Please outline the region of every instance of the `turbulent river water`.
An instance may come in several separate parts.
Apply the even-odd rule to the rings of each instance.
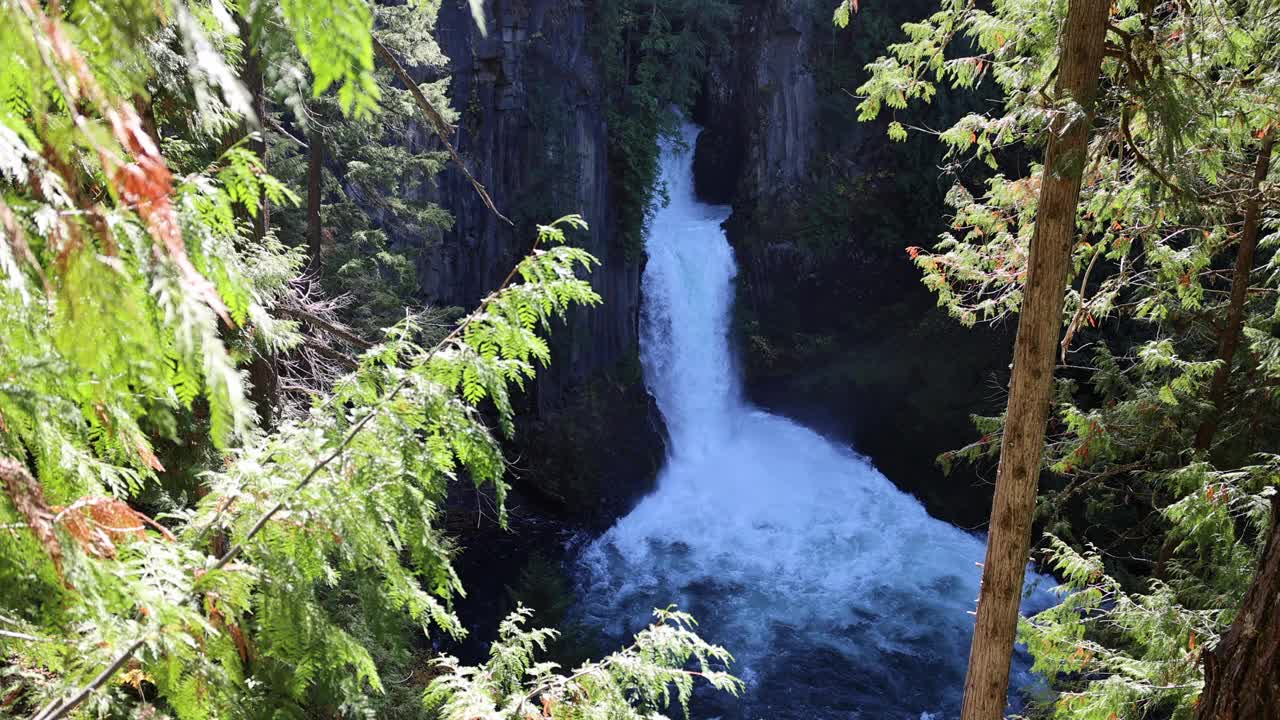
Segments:
[[[735,653],[734,671],[748,683],[740,700],[699,699],[698,715],[728,718],[836,718],[940,720],[958,715],[985,539],[930,517],[919,501],[899,490],[862,457],[785,418],[763,412],[744,401],[728,337],[736,264],[720,226],[730,210],[694,199],[690,149],[699,130],[687,124],[681,142],[664,142],[661,174],[670,200],[653,218],[646,243],[648,259],[643,282],[642,355],[645,377],[670,431],[669,455],[655,490],[616,525],[582,549],[578,562],[580,614],[619,640],[646,624],[652,608],[674,603],[698,617],[704,635]]]

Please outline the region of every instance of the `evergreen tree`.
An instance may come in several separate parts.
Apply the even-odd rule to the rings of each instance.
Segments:
[[[384,329],[402,320],[408,307],[421,311],[423,326],[437,326],[459,314],[422,307],[413,252],[429,249],[453,223],[447,211],[431,200],[432,182],[449,158],[445,152],[427,149],[433,130],[427,126],[408,89],[398,86],[393,70],[375,57],[375,80],[380,100],[376,117],[346,117],[334,96],[300,99],[283,79],[307,74],[298,61],[274,64],[277,90],[272,102],[269,166],[294,187],[307,187],[307,206],[276,213],[282,235],[306,242],[310,272],[319,279],[327,295],[346,299],[337,313],[362,338],[376,340]],[[434,39],[435,11],[407,6],[373,5],[374,37],[403,63],[438,75],[448,62]],[[416,85],[447,123],[457,120],[445,95],[447,79]],[[393,247],[391,236],[415,238],[413,247]]]
[[[1066,277],[1075,236],[1080,188],[1101,64],[1109,1],[1105,0],[1070,0],[1061,33],[1056,88],[1052,103],[1035,227],[1029,243],[1023,294],[1003,436],[974,633],[966,680],[962,716],[963,720],[994,720],[1002,716],[1007,702],[1010,669],[1040,467]]]
[[[1238,3],[1207,1],[1186,3],[1115,2],[1109,10],[1099,98],[1093,115],[1060,325],[1059,362],[1043,462],[1045,495],[1037,507],[1049,562],[1065,579],[1063,604],[1022,623],[1020,633],[1053,691],[1035,706],[1038,713],[1059,718],[1192,717],[1198,708],[1254,708],[1246,698],[1261,693],[1258,678],[1273,670],[1274,641],[1258,633],[1258,597],[1275,597],[1267,541],[1277,480],[1277,428],[1276,171],[1263,160],[1280,114],[1280,8],[1265,0]],[[871,77],[860,89],[864,118],[932,97],[937,81],[968,88],[993,80],[1003,93],[1003,104],[987,114],[972,113],[938,135],[954,156],[983,160],[993,172],[979,193],[957,183],[948,197],[955,209],[952,228],[931,251],[909,248],[929,287],[962,322],[998,321],[1024,308],[1030,242],[1037,231],[1044,167],[1019,168],[1011,149],[1042,146],[1055,114],[1046,91],[1062,71],[1052,52],[1061,26],[1061,5],[1013,1],[986,8],[948,1],[928,20],[903,26],[908,38],[870,66]],[[942,460],[991,458],[1013,428],[1011,416],[977,419],[983,438]],[[1251,668],[1231,682],[1205,681],[1207,668]],[[891,121],[889,135],[901,139],[909,130]]]

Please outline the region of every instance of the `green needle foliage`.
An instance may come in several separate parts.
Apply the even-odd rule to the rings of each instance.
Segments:
[[[599,661],[586,663],[564,676],[554,662],[536,662],[536,658],[558,634],[550,629],[525,629],[532,612],[521,606],[500,625],[498,641],[492,645],[488,662],[480,667],[461,667],[453,657],[439,661],[445,674],[433,680],[426,694],[426,705],[443,720],[550,718],[556,720],[586,720],[590,718],[615,718],[619,720],[658,720],[675,703],[687,716],[695,678],[702,679],[714,688],[737,695],[743,684],[724,670],[733,657],[722,648],[704,642],[692,629],[696,624],[689,615],[670,609],[654,611],[655,622],[636,636],[633,644]]]
[[[606,102],[609,137],[610,180],[616,185],[621,243],[628,252],[638,255],[642,250],[644,233],[656,198],[660,198],[665,190],[658,186],[658,138],[668,136],[674,137],[678,120],[671,109],[690,110],[707,70],[709,57],[723,51],[737,7],[728,0],[606,0],[598,4],[594,20],[596,52],[602,64],[606,87],[614,94]]]
[[[491,422],[512,433],[512,393],[550,359],[544,332],[571,307],[600,302],[584,276],[596,259],[564,242],[565,229],[583,226],[575,215],[539,228],[538,245],[502,285],[437,344],[422,348],[412,321],[401,324],[356,359],[354,370],[275,428],[259,428],[246,365],[260,353],[285,351],[299,341],[298,327],[274,314],[304,259],[282,238],[254,227],[268,207],[297,203],[297,192],[271,175],[246,132],[257,119],[241,81],[246,43],[232,16],[257,24],[250,37],[287,27],[295,45],[285,56],[305,59],[313,97],[335,95],[341,115],[362,121],[379,107],[370,36],[374,11],[361,1],[271,4],[76,2],[5,1],[0,50],[9,61],[0,75],[0,391],[0,712],[27,716],[223,718],[392,715],[402,710],[380,706],[390,657],[398,668],[427,631],[463,634],[450,602],[464,591],[451,565],[452,545],[443,530],[442,505],[452,481],[490,488],[502,505],[505,465]],[[687,699],[684,660],[729,658],[690,633],[685,616],[663,614],[660,625],[607,665],[614,683],[564,701],[593,716],[656,703],[668,681]],[[163,446],[199,450],[193,496],[170,487]],[[547,668],[539,682],[587,688],[585,679],[553,680]],[[735,687],[718,669],[708,678],[718,687]]]
[[[390,68],[374,68],[378,99],[378,114],[358,117],[345,114],[338,98],[330,92],[311,99],[295,85],[309,74],[304,61],[286,41],[269,33],[262,39],[274,61],[266,70],[267,108],[271,129],[266,134],[267,162],[276,174],[295,188],[318,185],[318,218],[310,207],[282,207],[272,212],[272,222],[281,236],[301,243],[313,222],[319,225],[320,246],[310,268],[329,296],[345,299],[339,316],[362,337],[376,340],[385,329],[403,319],[406,306],[413,306],[420,292],[414,254],[429,252],[454,220],[444,208],[425,198],[448,158],[447,153],[422,147],[422,117],[408,89],[397,86]],[[448,62],[434,38],[437,2],[421,5],[373,6],[374,34],[405,66],[442,74]],[[448,80],[420,84],[419,88],[448,123],[457,119],[445,96]],[[317,178],[308,158],[317,143],[321,160]],[[407,247],[393,245],[388,235],[414,239]],[[420,314],[437,314],[424,308]]]
[[[1058,718],[1192,717],[1204,683],[1203,659],[1234,619],[1255,572],[1280,472],[1274,452],[1280,442],[1280,365],[1277,354],[1280,224],[1279,169],[1268,157],[1280,119],[1280,6],[1267,0],[1165,4],[1120,0],[1111,7],[1100,102],[1092,121],[1065,312],[1056,397],[1047,442],[1039,519],[1047,529],[1046,558],[1064,579],[1064,604],[1023,623],[1022,636],[1051,685],[1035,712]],[[985,113],[971,113],[937,135],[965,171],[950,193],[952,228],[931,249],[908,248],[939,302],[965,324],[999,321],[1018,311],[1043,167],[1019,161],[1027,149],[1041,149],[1052,114],[1081,111],[1050,99],[1057,42],[1066,4],[1003,0],[989,5],[946,0],[932,17],[903,26],[907,38],[867,67],[871,77],[859,88],[863,120],[933,98],[939,84],[976,89],[993,82],[1003,101]],[[978,418],[981,440],[941,460],[993,458],[1000,446],[1002,418]],[[899,141],[909,130],[894,120],[887,132]],[[849,20],[850,3],[843,3],[838,17]]]

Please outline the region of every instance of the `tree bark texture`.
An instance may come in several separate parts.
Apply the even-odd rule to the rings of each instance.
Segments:
[[[308,273],[317,277],[321,270],[322,237],[321,212],[323,177],[323,169],[325,154],[323,135],[318,128],[308,138],[307,221]]]
[[[1013,361],[1013,369],[974,634],[965,685],[962,720],[996,720],[1004,715],[1008,697],[1009,673],[1015,638],[1051,392],[1055,350],[1062,325],[1065,286],[1076,232],[1077,208],[1092,116],[1090,111],[1097,94],[1110,0],[1071,0],[1062,32],[1055,95],[1059,111],[1051,123],[1034,234],[1032,238]]]
[[[259,48],[254,41],[254,36],[250,22],[244,15],[237,13],[234,18],[240,35],[245,41],[245,60],[241,78],[250,95],[259,131],[257,138],[248,143],[248,147],[265,163],[267,146],[263,126],[267,119],[262,60]],[[249,397],[256,407],[261,427],[269,429],[274,427],[279,399],[279,381],[275,354],[268,352],[256,352],[248,365],[250,382]],[[258,241],[265,238],[270,229],[269,204],[265,191],[260,194],[257,214],[251,217],[253,238]],[[241,129],[246,132],[252,128],[247,121]]]
[[[1197,720],[1274,720],[1280,717],[1280,493],[1272,497],[1269,537],[1252,582],[1234,622],[1215,648],[1204,655],[1205,685],[1197,704]]]

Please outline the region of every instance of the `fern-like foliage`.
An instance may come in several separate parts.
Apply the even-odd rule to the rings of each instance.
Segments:
[[[690,616],[672,608],[655,610],[653,624],[636,635],[631,645],[599,661],[589,662],[566,673],[553,662],[537,662],[537,657],[557,635],[554,630],[525,628],[532,612],[521,606],[503,622],[487,663],[479,667],[462,666],[452,657],[438,661],[444,673],[430,684],[424,699],[429,710],[443,720],[500,720],[539,717],[563,720],[593,718],[616,718],[620,720],[653,720],[662,717],[675,704],[687,714],[696,678],[703,680],[712,688],[737,695],[743,683],[727,672],[732,657],[724,648],[706,643],[693,630],[695,623]]]
[[[1056,717],[1105,720],[1122,707],[1168,708],[1176,718],[1193,718],[1194,701],[1203,684],[1198,664],[1204,648],[1213,645],[1223,625],[1223,609],[1198,610],[1188,607],[1169,584],[1154,579],[1144,592],[1127,593],[1120,582],[1107,574],[1098,552],[1079,553],[1059,539],[1051,537],[1051,563],[1065,578],[1063,603],[1021,623],[1020,636],[1036,657],[1034,669],[1050,677],[1063,677],[1050,712]]]
[[[181,717],[237,717],[250,697],[257,707],[302,708],[318,686],[353,702],[382,687],[369,652],[331,619],[323,604],[325,593],[346,578],[359,578],[366,615],[402,613],[425,630],[433,626],[459,636],[463,631],[447,605],[462,589],[450,563],[451,544],[440,532],[440,509],[448,482],[460,478],[494,487],[501,505],[505,467],[498,442],[485,423],[478,403],[491,401],[504,428],[511,425],[509,385],[528,379],[549,354],[537,332],[572,305],[598,303],[598,297],[576,272],[595,263],[580,249],[560,245],[540,250],[519,265],[520,281],[494,294],[443,343],[428,350],[411,344],[412,328],[402,327],[361,358],[360,366],[302,419],[228,453],[225,469],[207,474],[201,503],[180,518],[175,540],[149,535],[132,538],[109,557],[82,551],[64,541],[58,568],[41,568],[53,560],[38,552],[12,571],[24,571],[29,590],[58,598],[62,613],[37,622],[42,633],[78,628],[44,649],[38,665],[59,673],[31,691],[33,702],[57,697],[93,676],[136,638],[143,637],[136,678],[153,686]],[[553,225],[543,229],[542,239],[552,242],[561,232]],[[98,595],[109,587],[113,601],[103,602]],[[318,470],[317,458],[334,458]],[[227,542],[239,550],[227,555]]]
[[[1277,162],[1265,162],[1280,105],[1280,31],[1273,2],[1196,2],[1167,13],[1135,0],[1118,0],[1110,9],[1099,97],[1092,114],[1061,326],[1060,363],[1044,457],[1045,472],[1038,518],[1048,528],[1047,559],[1065,579],[1063,604],[1023,624],[1023,635],[1051,691],[1033,711],[1057,718],[1191,717],[1203,682],[1202,651],[1218,642],[1246,594],[1268,526],[1268,498],[1277,491],[1274,451],[1280,440],[1277,346]],[[968,166],[950,192],[951,226],[931,248],[907,248],[940,305],[965,324],[1003,321],[1019,312],[1044,169],[1024,159],[1043,145],[1052,116],[1080,114],[1082,108],[1055,90],[1059,38],[1067,4],[1012,0],[991,4],[941,0],[932,16],[902,26],[906,38],[868,66],[870,77],[858,90],[862,120],[888,115],[890,139],[907,137],[910,105],[933,100],[941,84],[972,91],[985,82],[998,88],[1000,101],[937,132],[949,160]],[[981,439],[940,459],[991,460],[999,454],[1004,418],[979,417]],[[1243,249],[1241,222],[1252,202],[1259,222],[1258,253]],[[836,20],[848,21],[851,3],[841,3]],[[1238,335],[1240,350],[1225,352]]]
[[[251,122],[235,72],[245,44],[222,2],[179,4],[1,1],[7,22],[0,39],[7,66],[0,74],[0,582],[0,712],[46,718],[163,714],[181,718],[372,716],[384,684],[377,654],[391,641],[407,647],[413,640],[370,628],[415,626],[461,636],[450,602],[462,592],[440,514],[449,483],[459,481],[492,487],[502,505],[505,465],[490,417],[508,434],[512,428],[511,392],[550,359],[543,333],[571,307],[600,302],[585,277],[596,259],[564,243],[564,228],[583,225],[575,215],[540,228],[537,249],[440,343],[420,348],[410,322],[394,328],[306,412],[268,430],[258,427],[245,366],[256,349],[284,349],[297,339],[296,327],[272,312],[302,262],[270,233],[255,237],[247,221],[296,198],[241,138],[224,135]],[[237,7],[242,18],[285,22],[315,78],[315,92],[333,91],[342,110],[355,116],[374,110],[368,4],[286,2],[280,9]],[[190,484],[176,492],[165,460],[193,451]],[[690,652],[719,658],[681,629],[678,642]]]

